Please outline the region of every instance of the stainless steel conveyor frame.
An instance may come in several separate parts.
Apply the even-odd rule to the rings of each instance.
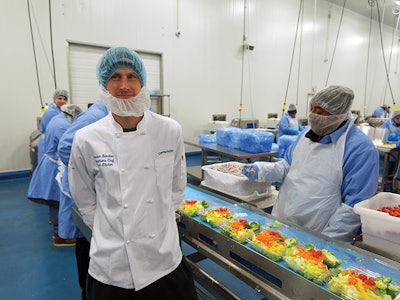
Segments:
[[[273,261],[253,250],[250,246],[241,244],[221,234],[218,229],[213,228],[196,217],[192,218],[182,214],[177,214],[177,223],[181,240],[193,247],[195,252],[184,257],[193,268],[196,282],[197,281],[217,299],[241,299],[230,288],[222,283],[216,278],[209,274],[197,264],[201,261],[208,258],[250,286],[256,291],[270,300],[279,299],[323,300],[327,299],[331,300],[342,299],[327,290],[326,287],[316,284],[286,267],[281,263]],[[329,247],[334,247],[350,255],[345,259],[359,258],[354,264],[360,263],[371,262],[395,272],[398,281],[400,277],[400,263],[352,245],[342,243],[297,227],[293,224],[283,223],[289,227],[317,241],[321,241]],[[193,195],[200,195],[202,200],[206,197],[221,204],[232,205],[262,218],[276,220],[274,217],[246,203],[239,203],[223,196],[195,186],[188,185],[185,194],[185,198],[193,199]],[[87,239],[91,239],[91,229],[85,225],[78,210],[74,206],[73,211],[73,218],[78,227]],[[203,298],[207,300],[207,296],[203,294]],[[204,292],[198,290],[199,294]]]

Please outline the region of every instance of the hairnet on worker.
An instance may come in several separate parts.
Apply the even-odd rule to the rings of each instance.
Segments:
[[[354,94],[352,90],[343,86],[331,86],[316,93],[312,98],[311,103],[315,102],[323,109],[331,114],[327,116],[310,112],[309,117],[309,123],[311,128],[317,135],[322,136],[329,134],[336,130],[342,123],[350,117],[350,110],[354,98]]]
[[[82,112],[81,108],[79,106],[72,104],[63,104],[65,105],[61,106],[61,110],[67,117],[72,124],[73,121],[76,117],[78,115]]]
[[[58,89],[56,90],[55,91],[53,96],[53,100],[57,98],[58,96],[62,96],[66,98],[67,101],[68,99],[68,91],[67,91],[63,89]]]
[[[125,47],[116,47],[108,49],[98,62],[97,67],[97,77],[101,86],[100,93],[100,97],[103,101],[109,111],[119,116],[133,116],[137,117],[142,116],[146,110],[150,109],[151,104],[150,93],[146,87],[146,71],[144,63],[138,54],[134,51]],[[127,99],[119,99],[110,94],[106,87],[112,75],[119,70],[129,70],[135,73],[138,77],[140,81],[141,87],[140,93]]]
[[[140,80],[142,87],[146,86],[146,72],[144,64],[140,56],[134,51],[126,47],[117,47],[108,49],[99,61],[97,65],[97,78],[101,86],[106,87],[106,85],[111,76],[119,69],[130,69],[134,71],[138,76]]]
[[[400,117],[400,110],[397,110],[393,112],[391,118],[393,119],[397,117]]]
[[[297,109],[295,104],[289,104],[288,109],[287,111],[290,112],[297,112]]]

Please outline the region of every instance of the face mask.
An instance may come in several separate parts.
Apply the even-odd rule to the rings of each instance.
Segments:
[[[119,116],[133,116],[138,117],[142,116],[145,111],[149,109],[151,104],[150,95],[149,91],[145,88],[142,88],[140,92],[137,96],[126,99],[120,99],[113,96],[102,86],[100,93],[100,97],[103,101],[109,111]]]
[[[348,117],[347,113],[339,115],[328,115],[328,116],[316,114],[314,113],[310,113],[308,119],[311,128],[317,135],[322,136],[329,134],[336,130]]]

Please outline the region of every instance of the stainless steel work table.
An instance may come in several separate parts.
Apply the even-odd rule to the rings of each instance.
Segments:
[[[198,138],[188,138],[184,140],[185,144],[196,147],[201,149],[201,165],[207,165],[209,161],[208,158],[210,153],[216,153],[222,157],[226,157],[231,160],[236,161],[246,161],[251,163],[253,159],[258,158],[267,158],[271,161],[271,157],[276,155],[279,153],[276,151],[265,152],[253,153],[247,152],[239,149],[222,146],[215,143],[199,143]],[[188,167],[188,173],[191,175],[204,180],[203,172],[200,172],[201,167]]]

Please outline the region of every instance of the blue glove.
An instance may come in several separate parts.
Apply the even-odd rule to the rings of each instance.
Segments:
[[[247,164],[242,167],[242,174],[246,176],[248,179],[253,180],[257,180],[258,178],[259,169],[257,165],[255,164]]]
[[[391,134],[390,132],[387,138],[388,141],[391,142],[396,142],[400,140],[400,136],[399,132],[392,132]]]
[[[400,148],[400,141],[396,141],[396,148]]]
[[[291,128],[287,128],[285,131],[285,134],[292,135],[296,135],[300,132],[296,129],[294,128],[289,127]]]

